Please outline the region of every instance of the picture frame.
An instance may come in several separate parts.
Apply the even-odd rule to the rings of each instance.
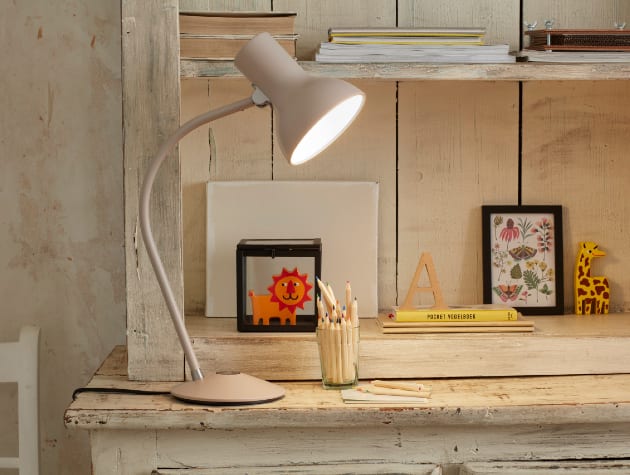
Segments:
[[[322,243],[320,238],[274,239],[250,239],[244,238],[238,243],[236,253],[237,299],[237,329],[242,332],[314,332],[317,326],[317,314],[316,303],[320,295],[320,290],[316,284],[316,277],[321,275]]]
[[[563,272],[562,205],[484,205],[482,209],[482,224],[483,292],[484,304],[505,304],[515,308],[524,315],[558,315],[564,313]]]

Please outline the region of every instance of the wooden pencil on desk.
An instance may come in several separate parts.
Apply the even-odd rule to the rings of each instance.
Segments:
[[[413,397],[422,398],[426,398],[431,396],[431,392],[426,390],[421,391],[417,391],[398,389],[388,388],[370,385],[366,386],[359,386],[357,390],[374,394],[383,395],[398,396]]]
[[[421,391],[429,389],[424,385],[420,383],[412,382],[389,381],[381,380],[372,380],[371,384],[376,387],[381,387],[386,388],[403,390],[410,391]]]

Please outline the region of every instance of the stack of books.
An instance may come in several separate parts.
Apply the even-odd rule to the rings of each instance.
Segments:
[[[630,52],[600,51],[545,51],[523,50],[518,57],[523,60],[531,62],[554,63],[625,63],[630,62]]]
[[[509,51],[509,45],[484,45],[485,28],[472,27],[456,28],[442,27],[440,28],[330,28],[327,42],[321,43],[315,58],[317,62],[336,63],[418,62],[425,63],[514,63],[516,58]]]
[[[621,29],[612,30],[608,29],[543,29],[541,30],[531,30],[524,32],[530,39],[530,43],[528,49],[538,50],[559,51],[630,51],[630,31]]]
[[[297,35],[294,28],[296,13],[292,12],[215,12],[203,13],[181,12],[179,17],[180,37],[180,57],[190,59],[229,60],[233,60],[238,51],[252,38],[259,33],[266,32],[272,35],[278,42],[292,57],[296,57],[296,49]]]
[[[532,62],[585,63],[614,62],[630,62],[630,31],[626,30],[568,29],[544,29],[527,31],[525,33],[530,39],[530,45],[521,52],[521,56]]]
[[[436,309],[432,307],[418,307],[411,309],[401,309],[395,306],[390,314],[378,316],[377,322],[383,333],[485,333],[508,332],[531,332],[535,329],[533,321],[523,318],[515,308],[494,304],[459,306],[453,306],[443,309]]]

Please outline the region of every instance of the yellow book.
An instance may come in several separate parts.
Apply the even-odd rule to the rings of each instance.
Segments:
[[[429,307],[418,307],[411,309],[402,309],[394,306],[393,313],[396,322],[448,322],[513,321],[518,319],[518,313],[516,309],[511,307],[493,304],[481,304],[483,305],[460,306],[453,306],[443,309],[437,309]]]
[[[381,315],[377,316],[377,324],[383,334],[412,334],[435,333],[465,333],[534,332],[534,321],[525,319],[520,314],[518,320],[504,321],[446,321],[404,322],[396,321],[393,314],[387,315]]]
[[[397,45],[483,45],[483,39],[475,36],[459,36],[455,37],[441,36],[434,37],[430,36],[405,37],[389,36],[367,36],[363,37],[359,36],[341,36],[339,37],[330,37],[329,42],[337,44],[374,44],[378,45],[382,44]]]
[[[477,27],[422,27],[408,28],[386,27],[359,27],[345,28],[333,27],[328,30],[329,37],[356,36],[404,36],[408,37],[419,36],[446,36],[450,37],[463,36],[474,36],[481,37],[485,35],[485,28]]]

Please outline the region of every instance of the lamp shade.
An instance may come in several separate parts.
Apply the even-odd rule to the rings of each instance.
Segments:
[[[296,165],[305,162],[323,150],[342,134],[359,113],[365,101],[365,96],[362,91],[347,82],[333,78],[314,77],[306,73],[268,33],[261,33],[248,42],[235,57],[235,65],[271,102],[274,112],[276,135],[281,151],[292,165]]]

